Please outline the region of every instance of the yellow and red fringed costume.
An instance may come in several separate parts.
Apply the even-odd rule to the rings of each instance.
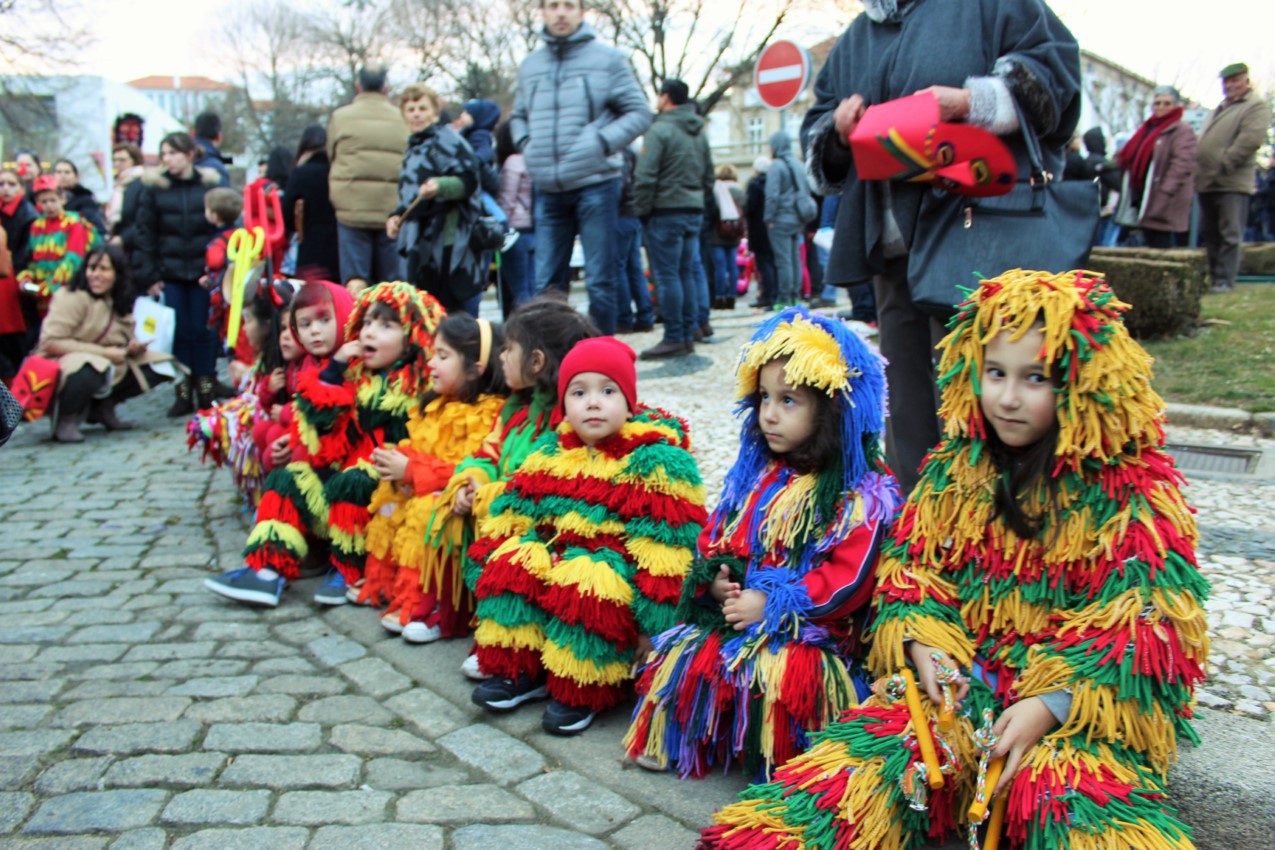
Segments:
[[[867,685],[860,671],[859,646],[881,540],[902,499],[880,456],[879,443],[884,421],[885,377],[880,359],[841,323],[792,307],[762,324],[741,353],[736,396],[742,421],[740,453],[726,480],[723,496],[700,539],[698,559],[684,587],[678,611],[679,625],[655,639],[655,651],[636,684],[639,698],[625,742],[629,756],[647,756],[685,776],[703,776],[712,766],[741,761],[747,774],[769,776],[774,767],[805,749],[809,737],[866,697]],[[786,357],[785,380],[832,397],[838,410],[840,457],[830,468],[801,473],[769,452],[758,423],[758,376],[762,365]],[[736,632],[707,590],[724,564],[742,587],[767,594],[763,621]]]
[[[810,750],[778,770],[772,783],[750,787],[702,835],[702,848],[913,849],[964,824],[979,772],[974,734],[985,707],[995,716],[1021,698],[1063,696],[1059,726],[1024,754],[1023,767],[1009,786],[1004,845],[1035,850],[1177,850],[1192,847],[1190,832],[1166,801],[1163,782],[1180,736],[1196,740],[1189,721],[1209,650],[1203,602],[1209,587],[1195,565],[1195,521],[1179,490],[1184,481],[1163,449],[1163,402],[1151,387],[1151,358],[1129,336],[1120,319],[1125,308],[1099,276],[1084,272],[1052,274],[1015,270],[982,283],[955,315],[940,364],[946,439],[933,450],[882,554],[869,663],[877,676],[888,677],[906,667],[905,641],[915,640],[948,653],[970,675],[971,691],[953,727],[937,729],[935,708],[922,696],[948,781],[916,807],[917,743],[906,706],[877,695],[816,737]],[[1057,439],[1051,480],[1039,482],[1019,503],[1042,523],[1035,538],[1019,539],[993,505],[994,491],[1005,472],[993,465],[979,400],[985,344],[1003,330],[1016,339],[1036,326],[1043,332],[1045,373],[1056,382]]]
[[[408,416],[428,387],[429,373],[427,363],[434,353],[433,337],[444,312],[432,297],[403,282],[381,283],[362,292],[345,325],[344,339],[356,339],[368,309],[377,301],[395,309],[407,337],[403,357],[384,372],[371,372],[357,359],[346,365],[333,358],[321,372],[302,372],[293,404],[292,443],[303,457],[269,474],[244,554],[245,563],[257,571],[267,566],[290,580],[296,578],[299,564],[308,552],[307,533],[332,542],[331,561],[350,585],[361,579],[367,550],[364,536],[369,518],[368,508],[379,481],[369,459],[374,448],[406,440]]]
[[[703,488],[684,422],[660,409],[640,405],[619,432],[589,448],[566,421],[544,435],[496,499],[484,527],[489,537],[474,544],[487,555],[475,584],[480,620],[476,635],[480,668],[495,677],[546,677],[549,697],[571,707],[602,711],[623,700],[639,636],[658,634],[676,624],[676,606],[705,517]]]
[[[17,275],[18,284],[36,286],[43,306],[55,291],[70,283],[89,253],[102,244],[102,237],[90,223],[74,212],[64,212],[54,218],[41,215],[32,222],[29,235],[26,268]]]
[[[420,610],[428,626],[438,625],[444,638],[466,635],[473,612],[472,593],[463,585],[461,559],[468,517],[451,526],[454,535],[443,541],[432,541],[431,527],[439,514],[450,516],[457,488],[447,488],[457,464],[479,449],[495,423],[506,397],[488,394],[469,402],[443,396],[430,400],[421,413],[408,419],[408,436],[397,448],[409,457],[407,471],[401,484],[382,480],[369,508],[372,517],[367,529],[367,569],[360,599],[377,602],[383,597],[390,599],[387,612],[398,612],[404,625]]]

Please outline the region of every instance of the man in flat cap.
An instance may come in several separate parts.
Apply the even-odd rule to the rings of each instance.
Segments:
[[[1264,143],[1272,121],[1272,113],[1267,103],[1252,90],[1246,64],[1234,63],[1221,70],[1225,98],[1206,120],[1199,140],[1196,185],[1200,203],[1201,236],[1207,249],[1213,292],[1230,291],[1233,287],[1239,267],[1241,241],[1255,185],[1256,151]]]

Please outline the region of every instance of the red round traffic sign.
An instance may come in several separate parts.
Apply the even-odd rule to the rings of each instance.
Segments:
[[[759,56],[754,70],[754,82],[760,98],[765,105],[773,109],[784,109],[794,102],[805,87],[810,77],[811,69],[810,55],[805,48],[791,41],[783,40],[768,45]]]

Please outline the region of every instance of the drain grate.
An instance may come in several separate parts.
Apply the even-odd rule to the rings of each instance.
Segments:
[[[1214,473],[1230,475],[1252,475],[1256,470],[1262,454],[1260,450],[1229,447],[1209,446],[1186,444],[1167,444],[1166,449],[1183,471]]]

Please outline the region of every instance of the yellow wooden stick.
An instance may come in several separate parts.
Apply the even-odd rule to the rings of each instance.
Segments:
[[[1008,803],[1008,791],[998,796],[995,800],[985,836],[985,840],[983,850],[997,850]]]
[[[940,790],[946,783],[941,772],[927,717],[922,707],[918,688],[911,670],[905,668],[901,674],[906,685],[905,699],[913,724],[920,752],[927,769],[927,781],[932,790]]]
[[[980,802],[976,799],[969,807],[967,815],[970,822],[979,824],[985,817],[989,803],[1005,766],[1005,758],[1001,757],[992,760],[989,764],[986,775],[984,800]]]

